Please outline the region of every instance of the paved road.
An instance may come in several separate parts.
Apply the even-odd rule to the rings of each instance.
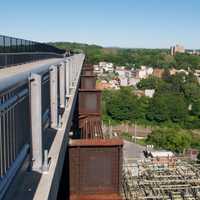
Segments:
[[[135,144],[135,143],[124,140],[124,158],[127,159],[131,159],[135,160],[142,159],[144,158],[143,151],[144,149],[145,151],[145,147],[141,146],[142,145]]]

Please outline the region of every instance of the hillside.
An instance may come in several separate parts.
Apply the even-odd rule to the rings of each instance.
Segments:
[[[200,69],[200,56],[186,54],[177,54],[174,57],[170,55],[168,49],[143,49],[133,48],[131,49],[111,47],[108,48],[96,45],[90,45],[81,43],[60,42],[48,43],[62,49],[78,51],[78,52],[83,51],[88,57],[88,61],[93,64],[96,64],[101,61],[113,62],[116,65],[121,65],[126,66],[129,68],[134,67],[138,68],[142,65],[146,65],[150,66],[154,68],[156,67],[163,68],[170,68],[174,67],[178,69],[182,68],[183,69],[188,69],[188,67],[191,69]]]

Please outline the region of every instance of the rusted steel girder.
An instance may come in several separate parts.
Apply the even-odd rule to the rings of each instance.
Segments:
[[[68,152],[70,163],[69,167],[70,175],[69,179],[70,187],[70,200],[117,200],[121,200],[120,195],[121,174],[122,168],[122,155],[123,141],[120,139],[81,139],[79,140],[71,140],[69,143],[69,148]]]
[[[123,141],[119,139],[105,139],[103,133],[101,123],[101,91],[96,89],[96,77],[93,73],[93,66],[85,64],[82,70],[79,93],[78,94],[78,119],[79,139],[70,140],[68,149],[69,169],[69,200],[123,200],[120,196],[121,187],[122,161],[122,155]]]

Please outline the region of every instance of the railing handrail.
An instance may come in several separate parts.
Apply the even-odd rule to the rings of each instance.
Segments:
[[[22,82],[26,81],[30,75],[30,73],[37,73],[39,74],[44,73],[48,71],[50,66],[52,65],[56,65],[60,64],[60,63],[65,61],[66,58],[54,58],[58,60],[55,61],[49,60],[49,63],[47,64],[36,64],[39,66],[35,66],[35,68],[34,69],[26,70],[26,71],[19,74],[13,75],[8,76],[2,79],[0,74],[0,93],[13,86],[14,86],[19,83]],[[27,63],[23,65],[28,65],[31,63]],[[76,54],[74,55],[78,55],[80,54]],[[80,55],[82,55],[81,53]]]
[[[11,87],[16,85],[17,84],[21,82],[28,81],[28,77],[30,76],[30,73],[39,73],[37,74],[43,73],[49,70],[49,67],[52,65],[57,65],[64,61],[64,58],[56,58],[59,60],[50,62],[47,64],[43,64],[41,65],[37,64],[34,69],[26,70],[26,71],[19,74],[11,75],[7,77],[3,78],[2,79],[0,75],[0,93]],[[29,64],[24,64],[27,65]]]
[[[0,55],[23,55],[36,54],[34,55],[38,54],[36,55],[43,54],[56,55],[60,56],[64,56],[64,54],[60,54],[52,52],[17,52],[15,53],[0,53]]]

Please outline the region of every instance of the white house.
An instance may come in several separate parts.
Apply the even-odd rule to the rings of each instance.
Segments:
[[[103,74],[103,68],[99,67],[99,65],[94,65],[94,73],[98,75],[99,75]]]
[[[152,98],[155,92],[155,90],[153,89],[145,89],[145,96]]]
[[[99,67],[101,68],[106,72],[113,72],[114,71],[113,64],[114,63],[104,62],[99,62]]]
[[[173,152],[165,150],[161,150],[159,151],[151,151],[150,154],[153,158],[168,157],[173,157],[174,156]]]
[[[138,75],[139,79],[143,79],[147,78],[147,75],[146,70],[142,69],[140,71],[139,69]]]
[[[121,69],[118,69],[114,71],[119,74],[117,75],[120,77],[125,77],[125,70]]]
[[[150,67],[146,69],[147,75],[152,75],[153,73],[153,69],[154,68]]]
[[[153,68],[151,67],[141,66],[141,69],[139,71],[139,78],[142,79],[149,77],[148,76],[153,74]]]
[[[124,77],[119,77],[120,81],[120,85],[123,86],[128,86],[128,78]]]

